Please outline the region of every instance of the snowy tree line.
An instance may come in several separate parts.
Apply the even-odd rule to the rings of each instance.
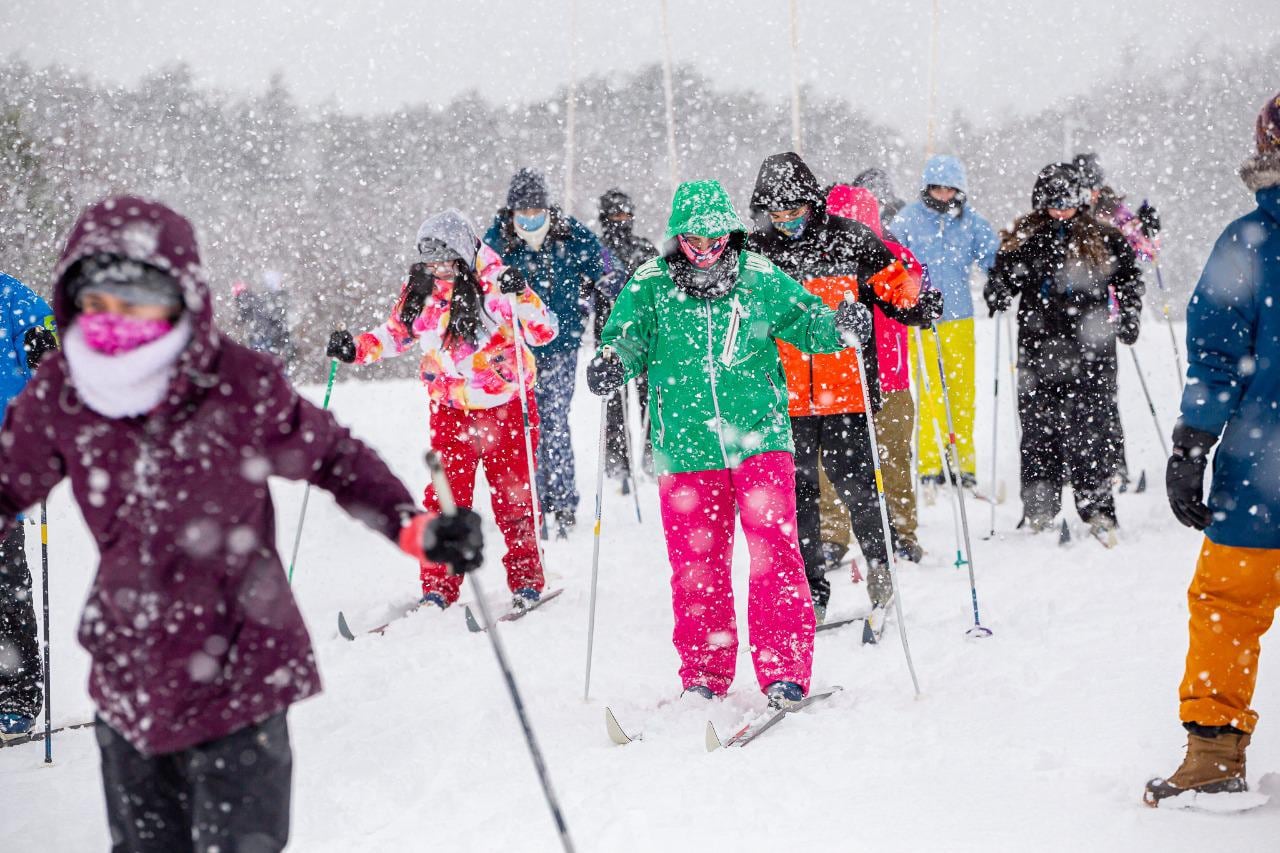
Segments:
[[[281,270],[294,298],[304,379],[322,376],[325,339],[334,326],[366,327],[384,316],[413,257],[413,237],[424,214],[449,206],[461,208],[483,230],[504,198],[509,177],[520,165],[541,168],[553,187],[564,186],[565,92],[543,102],[514,106],[493,105],[472,91],[443,106],[417,106],[370,116],[297,104],[279,75],[260,94],[248,97],[200,86],[187,66],[169,66],[129,88],[107,85],[58,68],[7,61],[0,68],[0,267],[46,294],[49,271],[68,228],[83,205],[110,193],[135,192],[165,200],[196,222],[224,328],[235,332],[229,285],[238,278],[256,285],[265,269]],[[1251,203],[1234,170],[1251,146],[1253,116],[1275,85],[1279,43],[1267,49],[1224,56],[1187,56],[1173,67],[1140,72],[1133,56],[1120,78],[1033,115],[977,124],[960,108],[942,123],[936,150],[960,156],[969,166],[972,204],[1001,225],[1027,209],[1035,173],[1071,151],[1097,150],[1112,185],[1136,203],[1148,197],[1165,220],[1165,282],[1185,299],[1219,229]],[[637,232],[657,238],[665,222],[670,190],[661,70],[656,64],[634,73],[592,77],[577,85],[574,214],[595,225],[595,197],[612,186],[622,187],[637,199]],[[674,72],[676,135],[680,178],[715,177],[725,182],[743,211],[761,159],[791,146],[789,106],[749,92],[722,89],[688,66]],[[848,100],[802,92],[803,154],[823,181],[847,180],[871,165],[888,168],[904,198],[913,197],[925,152],[902,136],[924,126],[924,115],[901,115],[891,128],[858,111],[855,82]],[[407,359],[369,375],[409,375],[414,365]]]

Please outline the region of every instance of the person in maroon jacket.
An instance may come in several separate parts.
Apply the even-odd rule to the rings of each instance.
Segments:
[[[113,851],[282,850],[288,838],[292,762],[285,713],[291,704],[319,692],[320,682],[310,640],[276,551],[269,475],[307,481],[331,492],[346,511],[414,556],[453,564],[460,572],[479,565],[482,544],[475,514],[432,518],[414,511],[412,497],[376,453],[292,389],[277,360],[232,342],[214,327],[210,296],[191,223],[161,204],[131,196],[101,201],[80,215],[54,272],[54,313],[65,342],[8,408],[0,436],[0,536],[66,477],[100,552],[100,561],[81,620],[78,639],[91,656],[89,690],[97,709],[96,727]]]

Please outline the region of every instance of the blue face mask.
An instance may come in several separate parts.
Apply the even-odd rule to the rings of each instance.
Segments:
[[[530,232],[534,232],[538,230],[546,223],[548,214],[544,211],[534,216],[523,216],[519,214],[513,214],[514,222],[517,228],[523,231]]]
[[[776,230],[791,239],[796,239],[801,236],[807,224],[808,219],[808,215],[803,215],[791,220],[783,222],[774,222],[773,225]]]

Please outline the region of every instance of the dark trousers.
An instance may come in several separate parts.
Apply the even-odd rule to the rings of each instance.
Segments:
[[[37,632],[37,623],[32,594],[32,580],[25,554],[25,533],[20,521],[13,531],[0,544],[0,713],[9,712],[35,717],[42,707],[42,673]]]
[[[1046,380],[1034,367],[1020,366],[1018,373],[1018,401],[1022,429],[1021,452],[1021,493],[1025,518],[1050,521],[1061,509],[1061,491],[1065,480],[1071,483],[1078,514],[1087,522],[1102,519],[1115,522],[1115,508],[1111,485],[1115,456],[1112,437],[1114,362],[1110,362],[1109,372],[1105,363],[1071,376]]]
[[[1126,482],[1130,480],[1125,451],[1125,437],[1120,415],[1118,398],[1113,395],[1111,403],[1111,408],[1108,429],[1111,457],[1111,474]]]
[[[622,479],[635,470],[630,453],[635,452],[642,437],[644,441],[643,458],[651,459],[652,451],[647,435],[641,436],[638,432],[633,434],[630,429],[632,425],[625,416],[628,412],[624,408],[623,395],[629,393],[625,387],[609,398],[607,406],[606,451],[606,473],[612,479]],[[640,374],[634,381],[639,403],[639,417],[642,424],[647,401],[647,374]],[[631,404],[629,399],[626,404],[629,409]]]
[[[214,853],[276,853],[285,847],[289,833],[292,758],[285,712],[264,721],[180,752],[149,756],[138,751],[99,717],[95,729],[100,749],[103,781],[113,853]]]
[[[849,511],[853,531],[868,565],[868,591],[873,604],[882,604],[888,601],[892,589],[887,568],[888,560],[874,478],[874,469],[867,429],[867,417],[863,414],[795,416],[791,420],[795,451],[798,538],[814,603],[825,607],[830,595],[830,586],[825,577],[821,548],[821,522],[818,459],[841,501]]]
[[[536,453],[536,480],[543,512],[576,512],[579,502],[574,455],[570,432],[569,413],[576,380],[578,349],[565,352],[545,353],[534,350],[538,373],[535,388],[536,405],[541,421],[540,439]]]

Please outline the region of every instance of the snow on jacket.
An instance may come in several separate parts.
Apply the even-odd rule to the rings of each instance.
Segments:
[[[66,477],[101,556],[80,623],[79,640],[92,658],[88,689],[103,719],[145,754],[175,752],[254,724],[319,691],[320,683],[308,634],[276,552],[274,511],[267,481],[270,475],[306,481],[330,491],[345,510],[394,542],[400,529],[398,506],[412,506],[412,497],[377,455],[322,410],[299,397],[283,375],[279,361],[233,342],[214,327],[211,300],[190,223],[155,202],[125,197],[98,203],[81,216],[54,271],[54,309],[59,328],[69,328],[76,311],[67,293],[68,273],[80,259],[103,252],[125,257],[168,271],[180,282],[192,328],[191,340],[179,357],[164,401],[144,417],[109,419],[83,404],[62,352],[48,354],[28,387],[11,403],[0,439],[0,534],[17,512],[42,500]]]
[[[1065,381],[1094,366],[1114,373],[1117,322],[1112,317],[1112,293],[1119,307],[1119,323],[1138,322],[1144,288],[1134,253],[1118,231],[1090,217],[1080,217],[1060,223],[1039,212],[1021,220],[1006,234],[988,282],[989,291],[1001,287],[1009,294],[1021,296],[1018,307],[1018,367],[1032,370],[1045,381]],[[1083,240],[1095,240],[1102,259],[1089,259],[1081,245]]]
[[[40,327],[54,331],[54,320],[52,311],[45,301],[15,278],[0,272],[0,335],[4,336],[0,344],[0,417],[10,400],[18,394],[27,383],[32,374],[29,368],[25,346],[25,336],[30,329]]]
[[[837,352],[844,346],[834,324],[835,313],[767,259],[757,253],[729,248],[719,262],[735,264],[736,277],[729,292],[717,298],[696,298],[676,284],[680,266],[688,263],[669,239],[680,232],[716,237],[730,232],[739,241],[746,233],[726,193],[716,181],[683,182],[675,194],[664,256],[644,263],[622,290],[604,329],[603,344],[612,347],[624,364],[628,380],[648,370],[652,438],[656,471],[661,474],[733,468],[757,453],[794,450],[787,408],[787,389],[775,338],[810,352]]]
[[[890,231],[928,268],[932,285],[943,292],[944,300],[944,321],[968,318],[974,315],[974,304],[969,282],[971,268],[975,263],[984,274],[993,264],[999,240],[991,225],[966,202],[958,216],[930,209],[919,199],[904,208],[893,221]],[[967,177],[959,160],[951,156],[937,155],[930,159],[922,176],[921,192],[929,185],[952,186],[967,194]]]
[[[883,232],[879,204],[874,194],[867,188],[838,184],[830,189],[827,199],[828,210],[835,215],[856,221],[868,226],[902,264],[910,277],[915,280],[920,291],[931,288],[928,272],[909,249],[886,237]],[[909,390],[911,353],[910,337],[903,323],[886,315],[879,304],[872,308],[877,347],[877,360],[881,390],[886,393]],[[918,325],[929,325],[935,318],[922,318]]]
[[[584,224],[554,207],[549,209],[550,227],[540,249],[536,251],[516,233],[511,209],[500,209],[483,240],[501,256],[506,264],[517,269],[556,318],[559,332],[554,339],[536,346],[536,352],[550,354],[574,351],[580,346],[585,327],[585,316],[590,310],[590,289],[599,283],[606,287],[612,270],[609,258],[595,235]]]
[[[766,158],[760,169],[750,205],[755,226],[747,247],[764,255],[831,308],[836,308],[848,291],[869,307],[880,306],[890,311],[911,309],[917,302],[920,280],[911,276],[869,227],[855,221],[828,215],[825,196],[811,170],[798,155],[788,152]],[[785,342],[780,347],[789,396],[789,412],[793,417],[864,412],[863,379],[858,370],[856,353],[850,349],[831,354],[809,354]],[[808,204],[812,211],[803,231],[794,239],[778,233],[767,214],[769,210],[789,209]],[[874,412],[880,406],[880,391],[877,354],[872,349],[864,353],[868,395]]]
[[[1272,155],[1271,184],[1256,191],[1257,209],[1229,224],[1216,242],[1187,308],[1188,379],[1181,403],[1181,419],[1190,426],[1222,437],[1214,455],[1212,483],[1207,504],[1215,516],[1205,535],[1219,545],[1280,550],[1280,364],[1280,156]]]
[[[490,247],[479,243],[472,230],[470,240],[463,245],[463,262],[473,267],[481,289],[482,305],[477,341],[445,339],[450,320],[453,284],[436,281],[420,312],[410,325],[404,324],[403,309],[411,287],[406,281],[387,321],[377,328],[356,337],[357,363],[367,364],[403,353],[417,346],[423,353],[418,372],[433,402],[467,410],[495,408],[519,397],[519,374],[516,367],[517,345],[510,298],[499,290],[498,276],[504,268],[502,260]],[[515,298],[525,344],[520,349],[526,387],[532,388],[536,379],[536,367],[530,346],[541,346],[554,339],[557,330],[540,297],[528,286]]]

